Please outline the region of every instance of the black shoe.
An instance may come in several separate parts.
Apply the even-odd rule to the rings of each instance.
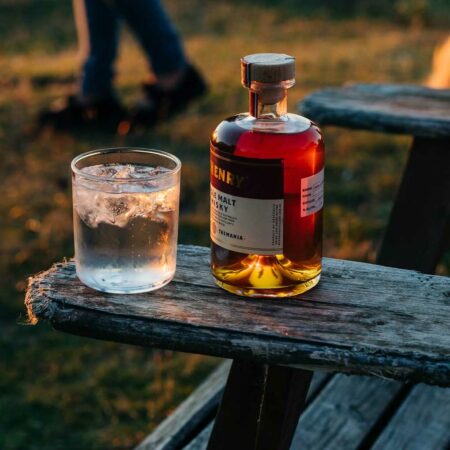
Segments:
[[[175,115],[186,108],[191,102],[206,93],[207,87],[205,82],[200,74],[193,66],[189,65],[176,87],[170,90],[164,90],[157,84],[144,84],[142,88],[144,96],[144,102],[135,106],[132,110],[130,116],[130,129],[151,127]]]
[[[93,129],[101,129],[109,131],[117,131],[119,124],[126,118],[126,111],[114,97],[110,97],[88,103],[80,101],[78,97],[69,95],[64,106],[57,108],[51,108],[40,113],[38,120],[38,124],[40,128],[48,127],[57,130],[70,130],[86,128]]]

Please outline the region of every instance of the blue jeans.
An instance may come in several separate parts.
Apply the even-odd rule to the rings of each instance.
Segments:
[[[186,64],[186,59],[179,36],[159,0],[83,0],[84,4],[81,20],[86,22],[82,24],[87,33],[88,54],[82,68],[81,87],[81,94],[88,96],[99,97],[112,95],[113,91],[114,62],[117,55],[120,19],[124,18],[138,39],[156,76],[172,73],[183,68]]]

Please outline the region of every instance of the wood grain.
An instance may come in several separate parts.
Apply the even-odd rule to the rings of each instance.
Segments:
[[[86,287],[77,280],[73,261],[56,264],[53,268],[30,279],[26,300],[31,321],[46,319],[57,329],[84,336],[145,346],[157,347],[294,367],[342,371],[436,384],[446,386],[450,384],[450,278],[425,275],[416,272],[348,261],[324,259],[324,272],[318,287],[295,299],[251,300],[231,295],[215,286],[209,274],[209,249],[192,246],[180,246],[176,280],[166,287],[151,294],[123,295],[103,294]]]
[[[367,434],[378,420],[385,414],[390,404],[402,388],[400,384],[394,381],[362,376],[350,376],[339,374],[334,376],[318,394],[314,392],[313,400],[308,406],[302,416],[291,447],[292,450],[352,449],[369,448],[362,444]],[[387,426],[382,430],[372,449],[377,450],[446,450],[450,442],[450,417],[449,413],[450,389],[420,385],[416,385],[412,390]],[[205,450],[212,427],[211,422],[198,436],[185,446],[183,450]],[[313,390],[314,379],[319,375],[315,373],[311,389]]]
[[[336,375],[315,400],[305,411],[301,416],[291,449],[325,450],[357,450],[367,434],[382,415],[390,402],[401,389],[401,383],[390,380],[383,380],[375,377],[357,376]]]
[[[446,389],[422,385],[413,386],[412,391],[373,446],[372,450],[448,450],[450,446],[450,389]]]
[[[450,90],[435,89],[412,85],[362,84],[355,84],[343,87],[322,89],[308,96],[301,101],[298,106],[300,113],[322,125],[336,125],[351,128],[405,134],[418,137],[435,138],[450,138]]]

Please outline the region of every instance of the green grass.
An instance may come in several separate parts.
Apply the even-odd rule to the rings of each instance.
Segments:
[[[49,132],[35,137],[29,130],[39,109],[71,91],[78,65],[76,39],[69,3],[55,0],[0,0],[0,144],[2,157],[0,167],[0,225],[1,229],[0,276],[3,282],[0,297],[0,449],[94,449],[129,448],[157,425],[199,382],[216,363],[215,359],[83,339],[52,331],[48,325],[26,326],[23,305],[26,277],[73,253],[69,163],[75,155],[92,148],[128,145],[161,148],[176,154],[183,160],[180,242],[208,245],[208,141],[210,132],[224,116],[246,109],[246,95],[239,82],[239,56],[259,51],[278,51],[294,54],[298,60],[298,83],[290,94],[290,110],[304,94],[321,87],[353,81],[374,82],[423,82],[429,74],[433,50],[447,35],[443,1],[381,1],[375,15],[372,2],[349,1],[337,11],[332,2],[299,2],[288,0],[277,2],[223,1],[213,2],[170,0],[168,6],[185,39],[187,52],[204,73],[210,85],[210,93],[181,116],[146,134],[124,138],[103,134],[54,135]],[[404,137],[326,128],[327,166],[325,228],[325,255],[334,257],[373,261],[404,165],[410,140]],[[129,34],[123,34],[117,81],[119,93],[125,103],[131,104],[147,71],[145,60]],[[440,273],[448,273],[449,257],[439,266]]]

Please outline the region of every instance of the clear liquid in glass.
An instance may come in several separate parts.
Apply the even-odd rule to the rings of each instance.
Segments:
[[[103,164],[80,169],[84,173],[98,177],[96,181],[81,177],[75,177],[73,185],[74,213],[75,251],[78,276],[83,283],[97,290],[114,293],[135,293],[155,290],[167,284],[175,274],[179,191],[179,185],[169,176],[162,184],[160,180],[138,180],[168,170],[160,167],[155,168],[133,164]],[[116,177],[117,181],[101,181],[102,174],[109,179]]]

